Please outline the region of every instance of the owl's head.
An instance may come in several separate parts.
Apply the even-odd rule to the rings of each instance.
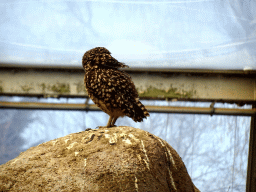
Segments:
[[[82,64],[83,66],[86,70],[92,67],[102,67],[109,68],[119,68],[128,67],[128,66],[124,64],[119,62],[113,57],[111,55],[110,51],[104,47],[98,47],[91,49],[86,52],[85,53],[82,60]]]

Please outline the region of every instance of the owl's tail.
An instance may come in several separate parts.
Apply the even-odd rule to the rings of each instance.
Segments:
[[[143,121],[143,118],[147,118],[147,116],[150,116],[147,110],[143,104],[138,100],[136,100],[136,104],[135,102],[133,106],[134,113],[133,117],[130,117],[136,122],[138,121],[139,122]]]

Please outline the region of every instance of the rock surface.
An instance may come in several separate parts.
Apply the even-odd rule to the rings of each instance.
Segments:
[[[16,158],[0,166],[0,191],[102,191],[131,191],[148,192],[179,191],[186,192],[199,191],[193,184],[182,160],[174,149],[170,145],[160,138],[142,130],[130,127],[116,127],[114,128],[104,128],[75,133],[33,147],[22,153]]]

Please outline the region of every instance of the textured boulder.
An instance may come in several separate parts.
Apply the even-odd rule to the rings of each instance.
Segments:
[[[170,145],[160,138],[142,130],[130,127],[116,127],[114,128],[104,128],[75,133],[33,147],[22,153],[16,158],[0,166],[0,191],[136,191],[142,192],[147,191],[179,191],[186,192],[199,191],[193,184],[182,160],[174,149]]]

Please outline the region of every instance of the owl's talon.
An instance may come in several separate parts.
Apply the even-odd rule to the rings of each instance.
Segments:
[[[107,128],[107,126],[97,126],[98,129]]]
[[[100,129],[104,128],[107,128],[118,127],[115,125],[113,126],[109,126],[111,127],[105,126],[98,126],[96,127]]]

